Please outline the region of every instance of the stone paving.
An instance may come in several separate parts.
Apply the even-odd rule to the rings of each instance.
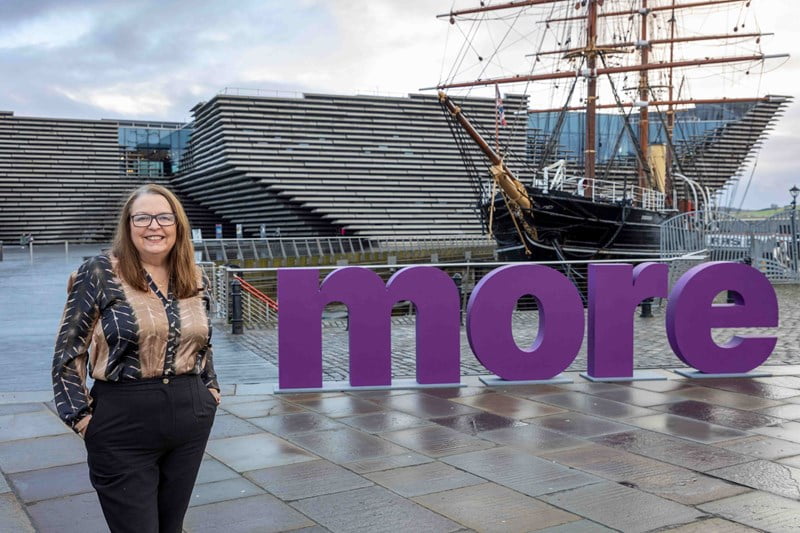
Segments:
[[[217,332],[215,348],[224,394],[184,526],[185,531],[500,531],[580,532],[585,531],[798,531],[800,527],[800,366],[795,362],[797,342],[782,339],[784,351],[762,368],[773,376],[760,378],[688,380],[666,370],[655,370],[667,380],[620,383],[589,383],[569,371],[570,384],[487,387],[466,371],[461,388],[274,395],[275,365],[242,345],[258,348],[258,342]],[[65,279],[85,250],[28,264],[26,256],[7,252],[0,266],[0,332],[5,348],[0,381],[0,531],[81,532],[106,531],[97,499],[88,481],[83,442],[55,417],[49,387],[49,367],[53,340],[63,302]],[[637,366],[648,360],[649,340],[641,341],[637,326]]]

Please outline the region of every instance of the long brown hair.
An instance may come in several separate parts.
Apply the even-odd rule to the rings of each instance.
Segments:
[[[114,272],[132,287],[145,292],[149,290],[138,252],[133,243],[129,221],[133,202],[143,195],[156,194],[166,198],[176,218],[176,239],[168,257],[173,293],[179,299],[187,298],[196,295],[198,291],[198,280],[194,257],[194,249],[190,237],[190,224],[180,201],[171,191],[160,185],[150,183],[142,186],[131,193],[125,202],[120,214],[112,247],[112,251],[118,261]]]

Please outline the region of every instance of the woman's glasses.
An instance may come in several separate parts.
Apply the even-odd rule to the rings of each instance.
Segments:
[[[135,227],[147,227],[151,225],[153,219],[155,219],[159,226],[170,226],[175,224],[176,220],[175,214],[171,213],[160,213],[155,215],[145,214],[134,214],[129,217]]]

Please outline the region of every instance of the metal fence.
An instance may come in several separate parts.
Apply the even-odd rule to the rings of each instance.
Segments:
[[[431,253],[440,250],[483,248],[494,248],[494,242],[490,237],[479,235],[455,235],[451,236],[429,236],[346,237],[267,238],[263,239],[205,239],[194,243],[195,249],[200,255],[202,261],[221,261],[225,262],[264,259],[269,260],[299,258],[339,257],[353,255],[365,262],[378,259],[380,255],[394,252],[411,251],[419,253]]]
[[[227,321],[230,317],[229,300],[230,282],[238,275],[273,300],[277,300],[277,276],[278,268],[237,268],[226,266],[214,267],[214,294],[216,317]],[[485,262],[481,263],[439,263],[425,265],[437,267],[448,274],[460,290],[462,313],[474,288],[486,274],[501,266],[522,263],[516,262]],[[242,290],[242,312],[245,329],[267,328],[276,327],[279,312],[272,309],[259,297]],[[620,262],[615,260],[605,261],[539,262],[530,264],[545,265],[559,270],[569,277],[581,294],[586,295],[586,271],[589,264]],[[347,310],[343,304],[329,304],[323,314],[323,321],[339,321],[347,319]],[[408,265],[393,265],[358,265],[370,269],[386,282],[398,269]],[[393,317],[413,315],[415,311],[413,305],[406,301],[396,302],[393,311]],[[702,256],[672,257],[664,261],[671,264],[696,263],[703,260]],[[518,301],[517,308],[521,310],[536,309],[536,300],[531,296],[524,296]],[[320,274],[320,283],[336,266],[316,267]],[[649,258],[628,260],[624,262],[635,264],[653,260]]]
[[[661,233],[661,255],[667,259],[695,254],[704,254],[712,261],[735,261],[750,264],[760,270],[774,283],[799,283],[797,256],[798,247],[796,226],[793,222],[794,211],[786,210],[764,220],[746,221],[724,213],[699,211],[680,214],[663,223]],[[675,275],[681,275],[681,268],[675,268]]]

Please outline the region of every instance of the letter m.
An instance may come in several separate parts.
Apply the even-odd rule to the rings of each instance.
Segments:
[[[335,270],[319,285],[319,272],[314,269],[279,269],[278,276],[279,324],[278,337],[279,389],[322,388],[322,311],[327,304],[339,301],[347,305],[349,318],[349,377],[351,386],[391,386],[391,309],[396,302],[406,300],[413,302],[417,309],[416,332],[416,377],[419,384],[459,383],[460,379],[460,301],[458,289],[446,273],[434,267],[414,266],[397,271],[385,285],[379,276],[366,268],[346,267]]]

